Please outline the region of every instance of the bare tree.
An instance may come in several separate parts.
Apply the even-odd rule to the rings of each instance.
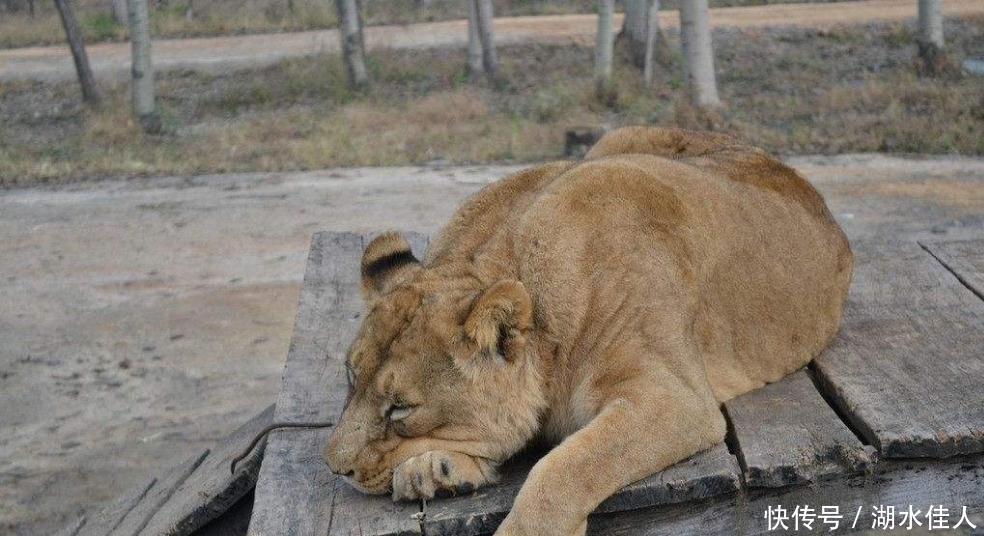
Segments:
[[[75,18],[74,11],[68,0],[53,0],[59,13],[66,35],[67,40],[73,57],[84,102],[94,105],[100,103],[100,97],[95,84],[94,79],[85,49],[83,39]]]
[[[708,0],[680,0],[681,37],[684,59],[684,71],[693,102],[699,107],[706,108],[720,107],[721,103],[716,87],[711,36],[709,22]]]
[[[623,38],[627,41],[630,54],[633,64],[637,67],[642,67],[644,49],[643,49],[646,37],[646,0],[624,0],[624,15],[622,29],[617,39]]]
[[[110,10],[115,20],[120,24],[127,24],[128,22],[127,5],[126,0],[108,0]]]
[[[478,36],[482,49],[482,65],[486,75],[490,79],[494,78],[497,72],[498,66],[498,59],[494,41],[492,23],[494,16],[492,0],[473,0],[475,3]]]
[[[597,40],[595,50],[595,66],[594,70],[596,86],[596,92],[599,98],[606,98],[612,90],[612,82],[614,39],[613,23],[614,13],[614,0],[598,0],[598,17]]]
[[[922,63],[920,71],[924,74],[934,76],[941,73],[948,66],[948,60],[945,51],[943,28],[943,21],[941,9],[941,0],[919,0],[918,5],[919,22],[918,55]]]
[[[465,0],[468,10],[468,36],[467,59],[467,71],[470,81],[475,82],[483,69],[483,53],[479,29],[478,7],[476,0]]]
[[[161,121],[155,105],[154,74],[151,57],[151,41],[149,29],[148,8],[146,0],[127,0],[129,28],[129,33],[131,44],[132,106],[133,112],[144,131],[152,133],[160,132],[162,126]]]
[[[363,24],[360,5],[356,0],[335,0],[336,7],[339,15],[343,57],[348,71],[350,85],[355,88],[364,88],[368,83],[368,75],[365,64],[365,48],[362,28]]]
[[[647,31],[645,47],[645,52],[643,58],[643,72],[644,84],[648,87],[652,85],[654,74],[654,67],[653,65],[656,45],[659,41],[660,35],[658,15],[660,5],[659,0],[650,0],[649,9],[647,15]]]
[[[658,48],[665,46],[659,27],[658,13],[660,8],[660,0],[625,0],[625,15],[621,32],[616,40],[624,40],[628,50],[633,65],[643,70],[644,83],[648,88],[652,83],[654,70],[653,66]]]

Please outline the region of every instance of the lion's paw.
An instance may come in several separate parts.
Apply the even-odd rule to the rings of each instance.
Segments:
[[[442,451],[428,451],[418,456],[410,458],[396,468],[393,474],[393,500],[407,500],[443,498],[458,494],[466,494],[489,481],[487,475],[490,470],[483,471],[480,463],[467,455]]]

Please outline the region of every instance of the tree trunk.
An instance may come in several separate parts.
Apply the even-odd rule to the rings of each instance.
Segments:
[[[685,75],[693,103],[699,107],[715,108],[721,105],[716,86],[711,37],[708,16],[708,0],[680,0],[681,37],[684,59]]]
[[[626,39],[632,62],[637,68],[642,68],[644,64],[648,34],[648,0],[625,0],[625,14],[623,22],[622,34]]]
[[[491,0],[475,0],[476,4],[479,39],[482,47],[482,65],[487,77],[492,80],[495,77],[498,66],[498,59],[494,41],[492,23],[494,15],[493,10],[493,6]]]
[[[156,111],[154,91],[154,74],[151,57],[151,40],[149,30],[148,6],[146,0],[127,0],[129,28],[129,33],[131,44],[132,107],[133,112],[145,132],[156,133],[160,131],[162,126],[160,118]]]
[[[109,0],[109,6],[114,19],[120,24],[128,24],[128,17],[126,0]]]
[[[34,20],[36,13],[35,4],[35,0],[28,0],[29,12],[30,17]]]
[[[82,92],[83,101],[90,104],[95,105],[99,103],[100,99],[89,63],[81,33],[77,25],[73,9],[67,0],[53,0],[59,13],[73,58]]]
[[[614,38],[613,26],[614,10],[614,0],[598,0],[598,18],[597,39],[595,51],[595,67],[594,71],[597,95],[601,98],[607,98],[612,88],[612,81]]]
[[[918,5],[919,23],[918,54],[922,64],[921,73],[933,76],[940,74],[944,71],[948,63],[944,47],[943,26],[941,7],[941,0],[919,0]]]
[[[643,61],[643,73],[644,83],[647,88],[652,85],[654,74],[654,69],[653,65],[655,52],[655,48],[659,38],[659,24],[658,15],[660,4],[659,0],[651,0],[647,17],[647,36]]]
[[[362,19],[358,2],[354,0],[335,0],[339,18],[343,57],[347,68],[350,85],[354,88],[364,88],[368,83],[368,76],[365,64],[365,52],[362,29]]]
[[[467,71],[470,81],[475,82],[483,69],[483,52],[479,32],[477,0],[465,0],[468,10],[468,36],[467,59]]]

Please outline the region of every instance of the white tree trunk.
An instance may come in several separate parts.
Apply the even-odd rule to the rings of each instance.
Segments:
[[[699,107],[717,107],[721,105],[716,86],[708,9],[708,0],[680,0],[681,37],[684,59],[685,77],[690,88],[692,101]]]
[[[923,70],[928,74],[938,74],[944,67],[947,62],[944,45],[943,24],[941,5],[941,0],[918,0],[919,26],[918,53],[924,65]]]
[[[491,0],[475,0],[477,4],[478,33],[482,48],[482,62],[485,73],[490,79],[495,77],[498,66],[497,52],[495,47],[492,24],[494,14]]]
[[[654,74],[654,68],[653,64],[656,44],[659,36],[659,26],[658,13],[660,5],[659,0],[651,0],[647,17],[647,37],[645,45],[645,52],[643,60],[643,73],[644,83],[648,88],[652,85]]]
[[[468,27],[467,70],[470,79],[474,82],[482,71],[483,67],[483,53],[479,29],[479,21],[477,0],[465,0],[468,8]]]
[[[643,67],[649,30],[648,21],[648,0],[625,0],[625,13],[622,31],[628,45],[633,64],[637,67]]]
[[[348,72],[350,85],[357,88],[365,86],[368,82],[368,76],[365,64],[364,42],[362,36],[362,19],[357,0],[335,0],[339,17],[343,56]]]
[[[151,58],[151,40],[149,31],[148,8],[146,0],[127,0],[129,28],[129,34],[131,43],[132,59],[131,73],[132,77],[132,103],[133,111],[143,127],[145,131],[157,131],[160,127],[160,120],[156,113],[154,90],[154,75]]]
[[[120,24],[128,24],[127,4],[126,0],[109,0],[109,6],[114,19]]]
[[[598,17],[597,40],[595,50],[595,67],[594,71],[597,91],[600,96],[606,93],[611,89],[612,80],[614,39],[613,25],[614,11],[614,0],[598,0]]]
[[[941,5],[941,0],[919,0],[918,4],[920,40],[927,43],[931,43],[942,49],[944,47],[943,24]]]

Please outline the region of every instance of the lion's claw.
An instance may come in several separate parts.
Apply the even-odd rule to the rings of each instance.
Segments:
[[[393,501],[441,498],[446,498],[458,494],[467,494],[488,480],[474,460],[466,455],[441,451],[428,451],[418,456],[408,459],[395,469],[393,475]]]

